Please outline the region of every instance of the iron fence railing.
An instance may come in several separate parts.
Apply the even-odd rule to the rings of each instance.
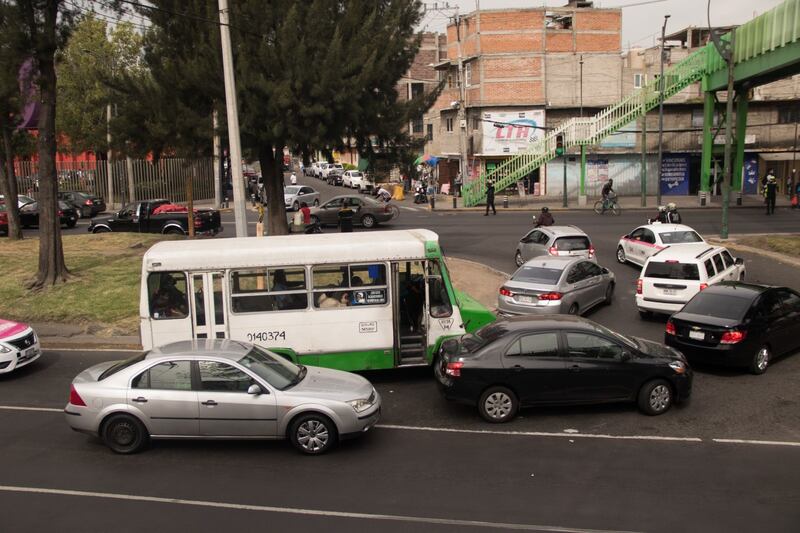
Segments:
[[[187,186],[191,178],[192,185],[192,196],[194,201],[213,200],[215,195],[214,180],[214,168],[212,158],[191,159],[164,159],[156,161],[144,160],[114,160],[110,166],[113,179],[113,198],[109,196],[108,176],[109,166],[106,161],[86,162],[60,162],[56,163],[59,190],[64,191],[73,190],[87,192],[104,198],[106,203],[118,205],[134,200],[153,198],[166,198],[176,202],[187,202]],[[39,186],[38,163],[30,161],[18,161],[14,163],[19,193],[37,197]]]

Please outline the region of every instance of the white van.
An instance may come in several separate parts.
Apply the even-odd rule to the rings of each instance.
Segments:
[[[685,244],[663,249],[650,256],[645,263],[637,283],[636,302],[640,315],[646,316],[653,312],[670,314],[678,311],[696,294],[710,285],[727,280],[744,280],[745,268],[743,260],[733,258],[726,248],[703,243]]]

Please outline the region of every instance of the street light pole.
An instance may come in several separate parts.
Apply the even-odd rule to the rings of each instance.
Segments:
[[[658,169],[656,190],[657,194],[657,205],[661,205],[662,198],[661,191],[662,162],[663,148],[662,144],[663,140],[663,114],[664,92],[665,87],[664,78],[664,63],[665,41],[665,29],[670,15],[665,15],[661,35],[660,60],[660,71],[658,88],[659,92],[659,125],[658,148]]]
[[[229,13],[228,0],[218,0],[219,4],[220,32],[224,75],[230,156],[233,186],[236,237],[247,237],[246,207],[242,171],[242,160],[237,98],[235,86],[235,81],[229,23]]]
[[[469,177],[467,169],[468,162],[466,152],[467,152],[466,145],[466,96],[465,89],[466,81],[464,71],[464,66],[461,43],[460,26],[461,18],[457,13],[454,18],[456,23],[457,39],[458,71],[459,98],[457,114],[459,133],[459,150],[460,168],[462,184],[466,184]]]
[[[579,62],[580,68],[580,117],[583,118],[583,67],[584,61],[581,53]]]

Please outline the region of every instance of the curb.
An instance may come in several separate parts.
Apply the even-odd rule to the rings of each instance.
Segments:
[[[485,211],[485,207],[460,207],[456,208],[448,207],[441,208],[437,207],[433,209],[427,208],[431,212],[467,212],[474,211],[476,212]],[[526,207],[511,206],[507,208],[501,207],[497,207],[497,212],[506,212],[535,211],[540,210],[543,205],[534,205]],[[594,212],[594,208],[574,206],[576,207],[549,207],[550,212],[582,211]],[[708,205],[706,206],[698,206],[680,207],[680,211],[717,210],[723,206]],[[622,211],[647,212],[653,212],[657,206],[645,207],[626,207],[622,206]],[[762,205],[744,205],[742,206],[730,206],[731,209],[763,209]]]
[[[467,263],[474,267],[483,269],[488,271],[496,275],[502,276],[506,278],[510,278],[511,274],[504,272],[484,264],[474,261],[466,259],[456,256],[445,256],[445,260],[449,258],[455,259],[461,262]]]
[[[740,244],[736,242],[735,238],[726,240],[720,239],[706,239],[709,243],[721,245],[733,250],[759,255],[771,259],[793,266],[800,267],[800,259],[776,252],[771,251]]]

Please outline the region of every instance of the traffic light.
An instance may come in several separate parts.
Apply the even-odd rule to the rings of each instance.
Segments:
[[[560,135],[556,135],[556,156],[560,156],[564,155],[564,142],[563,135],[559,134]]]

